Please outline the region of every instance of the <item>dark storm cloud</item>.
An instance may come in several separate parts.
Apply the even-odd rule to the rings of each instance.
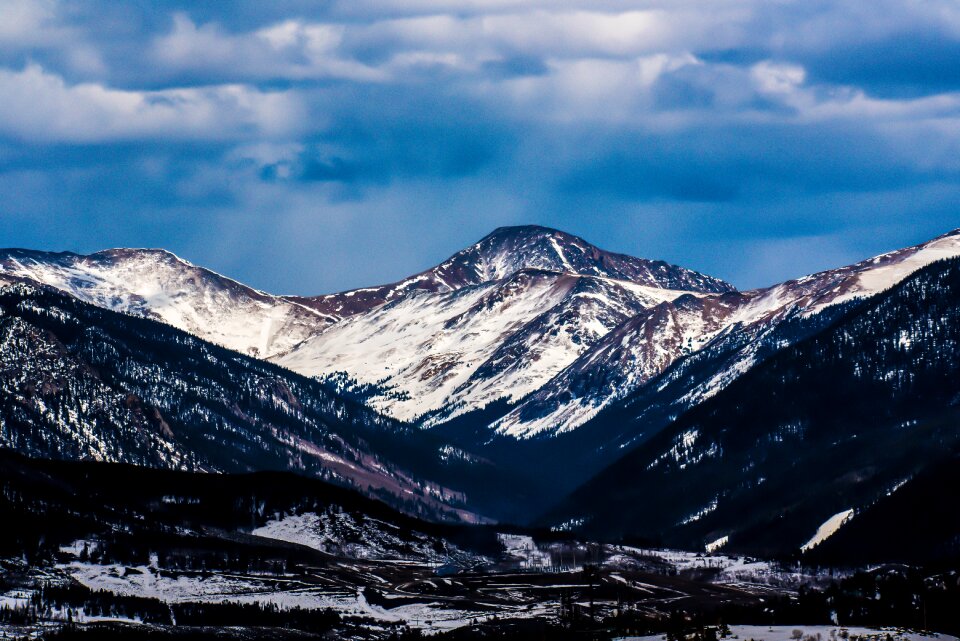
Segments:
[[[887,97],[904,98],[931,95],[960,89],[960,38],[937,32],[897,33],[883,40],[853,45],[841,45],[828,52],[820,52],[809,57],[807,64],[813,78],[825,82],[862,86],[871,94]]]
[[[960,211],[953,207],[960,185],[960,8],[948,0],[919,3],[768,2],[749,0],[688,1],[386,0],[245,2],[8,0],[0,30],[0,163],[0,244],[89,251],[112,245],[165,246],[261,287],[281,291],[316,292],[391,280],[441,259],[497,225],[530,222],[562,227],[615,249],[683,262],[749,287],[903,245],[960,225]]]

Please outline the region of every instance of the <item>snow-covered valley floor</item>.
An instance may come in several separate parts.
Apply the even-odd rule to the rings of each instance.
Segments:
[[[428,631],[441,631],[497,618],[559,620],[562,598],[594,591],[582,572],[586,565],[597,564],[595,604],[598,613],[613,612],[625,592],[635,604],[658,604],[683,599],[711,599],[692,588],[705,582],[717,585],[717,598],[751,600],[751,594],[771,589],[786,589],[808,577],[780,570],[766,562],[721,555],[559,542],[539,544],[529,535],[499,534],[502,553],[497,559],[471,554],[450,545],[445,549],[425,535],[407,532],[400,536],[389,524],[369,519],[361,524],[345,512],[285,516],[253,531],[255,536],[309,547],[330,557],[326,564],[281,574],[265,573],[179,571],[159,568],[155,557],[146,565],[99,564],[78,560],[83,541],[61,550],[75,558],[56,569],[91,590],[104,590],[118,595],[158,599],[166,603],[269,603],[280,608],[331,609],[342,615],[364,617],[387,625],[397,624]]]
[[[870,641],[885,641],[889,639],[893,641],[957,641],[957,637],[943,634],[921,632],[895,628],[870,628],[853,626],[847,627],[818,625],[769,626],[743,625],[729,626],[731,635],[728,639],[743,641],[802,641],[810,639],[817,641],[855,640]],[[617,641],[665,641],[665,635],[651,635],[638,637],[622,637]]]
[[[433,634],[479,624],[535,620],[560,626],[574,612],[598,621],[626,612],[630,616],[665,616],[678,604],[693,611],[718,607],[763,608],[767,598],[794,595],[799,585],[825,585],[830,576],[781,567],[770,562],[737,556],[560,541],[539,542],[529,534],[501,533],[496,536],[501,552],[487,555],[470,552],[436,536],[398,529],[396,525],[370,518],[361,519],[339,509],[325,512],[280,515],[253,531],[253,539],[305,551],[310,561],[272,570],[207,570],[166,567],[156,553],[140,565],[92,560],[99,557],[96,542],[83,540],[60,548],[60,563],[43,570],[32,569],[34,580],[6,590],[0,597],[0,606],[24,607],[43,585],[80,585],[92,592],[152,600],[173,610],[186,604],[258,604],[281,612],[329,610],[386,636],[401,627]],[[934,641],[931,637],[895,631],[876,632],[852,627],[845,636],[825,626],[734,627],[737,641],[839,641],[878,634],[875,641]],[[69,616],[77,623],[112,621],[128,625],[144,625],[135,616],[73,609]],[[33,631],[18,629],[15,634],[40,633],[45,625],[66,623],[67,611],[53,611]],[[942,635],[938,641],[959,641]],[[642,641],[662,641],[658,635]]]

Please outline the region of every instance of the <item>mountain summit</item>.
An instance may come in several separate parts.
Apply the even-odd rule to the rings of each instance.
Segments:
[[[500,227],[470,247],[458,253],[431,271],[441,278],[453,277],[453,283],[474,284],[506,278],[523,269],[535,269],[628,281],[651,287],[710,293],[733,291],[733,286],[718,279],[661,261],[655,261],[605,251],[574,235],[558,230],[535,225]]]
[[[722,280],[662,261],[644,259],[602,250],[579,237],[556,229],[535,225],[499,227],[476,243],[456,253],[438,265],[395,283],[314,297],[292,297],[295,301],[327,315],[345,317],[368,311],[382,304],[402,298],[413,292],[446,293],[466,287],[505,279],[522,270],[529,269],[621,280],[655,288],[710,293],[733,291],[733,287]]]

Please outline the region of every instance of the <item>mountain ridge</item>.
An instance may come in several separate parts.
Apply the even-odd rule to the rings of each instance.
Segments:
[[[727,340],[730,333],[746,331],[761,334],[796,313],[809,315],[860,296],[874,294],[938,257],[960,255],[960,230],[953,230],[917,246],[896,250],[848,266],[821,272],[762,289],[739,292],[723,281],[669,264],[605,251],[577,236],[536,224],[499,228],[435,266],[396,283],[315,297],[271,295],[184,260],[165,250],[113,249],[85,256],[68,252],[46,254],[29,250],[0,250],[0,274],[48,284],[102,307],[157,319],[211,341],[321,379],[335,378],[343,389],[362,390],[356,397],[396,418],[436,428],[465,413],[506,400],[506,413],[491,419],[491,433],[520,439],[553,436],[582,427],[693,352]],[[710,395],[756,363],[748,348],[714,375],[712,384],[690,394],[689,404]]]
[[[642,314],[617,327],[582,354],[564,370],[494,424],[496,432],[526,438],[545,432],[555,434],[577,428],[596,417],[607,407],[637,390],[663,372],[677,360],[725,338],[724,333],[740,331],[763,332],[798,313],[808,317],[855,299],[880,293],[933,261],[960,255],[960,228],[915,246],[895,250],[846,266],[820,272],[761,289],[724,293],[699,301],[679,298],[661,303],[661,314],[669,319],[655,331],[641,321]],[[737,371],[747,371],[755,362],[747,346],[740,360],[714,375],[715,384],[702,389],[691,401],[710,396],[735,377]],[[596,376],[598,368],[610,372],[603,379],[607,392],[571,398],[569,393],[580,368],[587,377]],[[717,317],[717,309],[724,306],[724,301],[732,302],[725,316]]]
[[[958,390],[956,386],[957,302],[960,298],[960,258],[932,262],[891,289],[849,307],[838,321],[774,354],[709,399],[689,409],[667,427],[580,487],[545,519],[551,524],[577,520],[583,533],[611,537],[651,537],[668,545],[699,546],[712,543],[751,553],[800,553],[800,547],[832,516],[849,508],[857,512],[908,483],[912,478],[960,451],[956,427]]]
[[[208,342],[244,347],[247,355],[294,373],[318,379],[318,390],[358,402],[385,418],[396,438],[376,436],[392,455],[400,455],[424,476],[456,492],[466,492],[481,515],[523,520],[666,429],[679,416],[705,402],[776,354],[833,324],[846,310],[940,258],[960,255],[960,230],[949,232],[925,243],[760,290],[736,291],[707,280],[703,291],[666,288],[654,262],[603,252],[575,236],[536,226],[499,229],[437,266],[447,291],[430,290],[440,281],[408,279],[411,290],[366,311],[335,318],[195,266],[163,250],[108,250],[86,257],[67,252],[56,254],[18,250],[0,251],[0,280],[40,284],[74,300],[164,323]],[[133,402],[120,422],[165,439],[163,423]],[[701,287],[687,269],[676,273],[682,286]],[[525,495],[512,506],[503,491],[511,487]],[[621,275],[642,280],[653,274],[653,285],[614,278]],[[512,255],[514,245],[528,247],[526,254]],[[26,351],[24,358],[38,358],[42,350]],[[543,461],[534,474],[528,461]],[[128,382],[135,387],[147,383],[134,377]],[[298,440],[283,447],[303,448]],[[16,341],[28,335],[18,328]]]
[[[366,311],[414,291],[445,293],[464,287],[503,279],[524,268],[541,268],[552,271],[582,275],[604,275],[652,286],[670,283],[696,286],[706,291],[730,291],[734,287],[720,280],[662,261],[637,258],[600,249],[579,237],[557,229],[536,225],[500,226],[475,243],[455,253],[440,263],[404,279],[387,284],[353,289],[326,295],[287,297],[328,314],[347,316]],[[511,265],[503,254],[520,254],[524,257]],[[576,254],[567,257],[563,247],[578,249]]]

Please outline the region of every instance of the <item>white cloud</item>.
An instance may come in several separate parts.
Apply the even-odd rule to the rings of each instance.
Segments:
[[[478,95],[489,93],[500,96],[521,113],[535,113],[537,117],[562,121],[639,122],[653,116],[650,89],[664,75],[685,67],[703,64],[695,57],[688,53],[679,55],[657,54],[626,60],[598,58],[550,61],[548,74],[507,80],[497,86],[486,84],[479,86]]]
[[[29,65],[22,72],[0,69],[0,95],[4,96],[4,107],[0,112],[0,130],[17,138],[51,141],[83,141],[138,138],[209,139],[228,139],[253,133],[263,136],[284,136],[300,130],[305,119],[304,111],[297,97],[291,92],[265,92],[239,85],[224,85],[200,88],[153,91],[137,91],[114,89],[95,83],[68,84],[60,76],[47,72],[38,65]]]
[[[904,228],[931,235],[946,228],[960,185],[960,85],[947,63],[960,35],[960,8],[955,0],[876,0],[870,3],[780,0],[347,0],[296,4],[296,13],[283,13],[284,3],[248,1],[240,12],[230,3],[179,4],[185,12],[171,14],[170,3],[120,3],[103,0],[0,0],[0,182],[8,195],[0,225],[8,244],[95,249],[112,244],[177,245],[269,288],[314,291],[380,282],[412,272],[501,223],[542,222],[619,243],[624,250],[715,268],[731,237],[759,236],[761,241],[723,269],[756,285],[848,260],[849,238],[873,239],[882,223],[890,247]],[[103,142],[94,162],[57,142]],[[876,89],[890,74],[903,79],[905,91]],[[800,233],[800,241],[763,243],[763,238]],[[347,258],[359,252],[370,258],[359,267]],[[815,238],[821,227],[849,231]],[[713,244],[691,251],[691,238]],[[217,144],[166,144],[213,139]]]
[[[252,32],[236,34],[226,33],[216,22],[197,26],[185,13],[174,14],[171,32],[154,39],[151,48],[152,56],[159,68],[182,72],[203,72],[215,76],[251,79],[290,79],[339,78],[370,81],[380,79],[383,74],[359,62],[340,56],[338,52],[344,29],[338,25],[306,22],[291,19],[267,26]]]
[[[341,25],[321,24],[311,24],[296,20],[288,20],[262,29],[257,32],[257,36],[269,43],[272,47],[278,50],[287,49],[302,49],[313,59],[318,59],[331,54],[337,49],[341,42],[344,29]]]
[[[949,138],[958,139],[956,124],[960,119],[960,92],[949,92],[913,98],[879,98],[871,96],[857,87],[837,86],[825,87],[808,85],[806,71],[801,65],[763,61],[750,67],[750,78],[760,92],[789,106],[794,110],[790,119],[809,122],[832,120],[858,120],[862,126],[880,127],[887,123],[910,123],[914,133],[919,133],[918,128],[935,127],[937,122],[950,124],[954,129],[949,134]]]
[[[741,24],[751,16],[744,10],[696,11],[659,8],[623,11],[606,11],[586,9],[567,9],[554,7],[463,16],[455,12],[382,19],[350,27],[345,38],[347,43],[358,43],[366,47],[378,43],[392,50],[458,51],[462,54],[483,57],[520,54],[556,58],[579,58],[606,57],[627,59],[654,53],[679,53],[707,43],[712,47],[733,46],[742,33]]]
[[[793,92],[806,80],[806,71],[802,66],[790,64],[779,64],[769,61],[763,61],[751,67],[751,74],[756,84],[761,91],[774,94],[788,94]]]
[[[99,51],[86,40],[80,30],[64,22],[61,18],[58,2],[52,0],[0,0],[0,52],[47,51],[61,51],[63,60],[69,69],[83,73],[102,73],[107,69]]]
[[[661,11],[633,11],[609,14],[589,11],[553,12],[541,11],[527,14],[485,17],[481,22],[484,32],[517,49],[553,55],[628,56],[670,48],[676,45],[675,25],[671,22],[669,15]]]
[[[36,44],[48,41],[57,35],[59,28],[56,24],[56,4],[48,0],[4,0],[2,16],[0,20],[0,45],[25,45]]]
[[[153,39],[149,52],[160,70],[203,73],[237,79],[300,79],[331,78],[366,81],[405,81],[406,75],[440,67],[470,75],[478,72],[485,63],[525,56],[531,59],[586,61],[600,58],[627,61],[656,55],[679,56],[706,44],[711,47],[734,46],[741,39],[752,13],[736,4],[721,3],[707,11],[668,6],[630,11],[574,8],[572,3],[529,3],[474,3],[472,13],[446,9],[422,15],[405,15],[400,9],[382,16],[351,20],[286,19],[247,31],[229,32],[216,23],[197,24],[185,13],[174,14],[170,31]]]

